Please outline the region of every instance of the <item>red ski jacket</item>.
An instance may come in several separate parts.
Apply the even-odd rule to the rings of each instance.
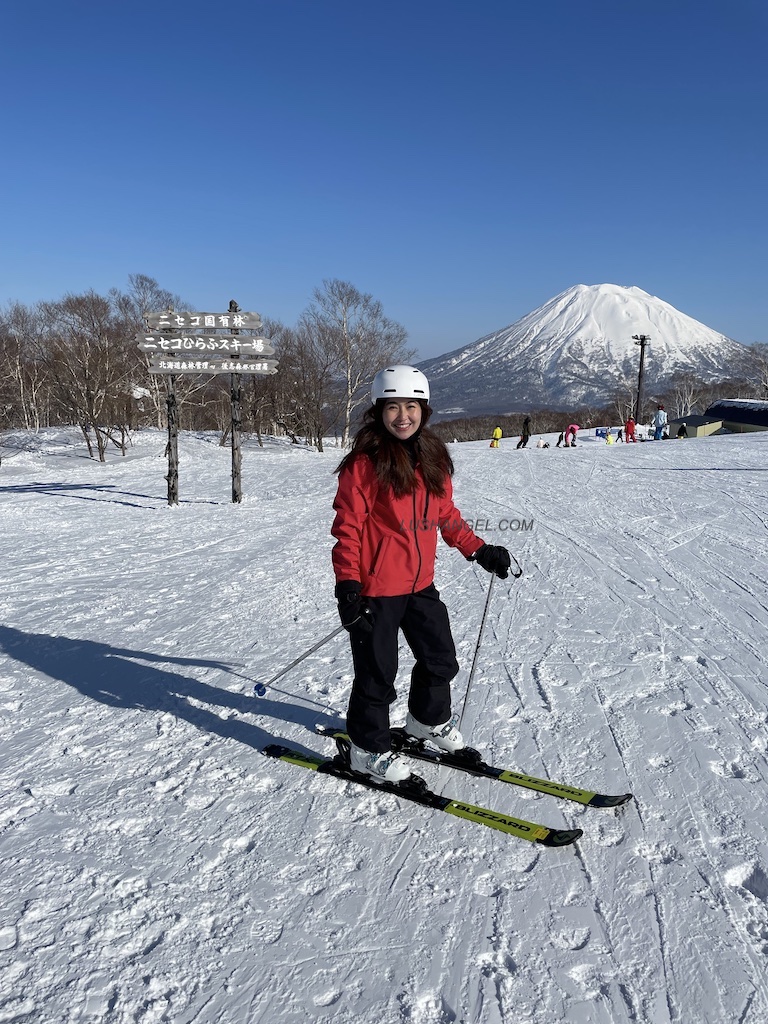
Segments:
[[[362,585],[362,594],[371,597],[400,596],[424,589],[433,583],[438,529],[449,546],[457,548],[468,559],[485,544],[470,528],[453,503],[451,477],[446,475],[444,496],[440,497],[428,494],[420,469],[416,467],[417,486],[413,493],[397,498],[391,488],[379,485],[373,463],[367,455],[359,455],[341,471],[334,506],[336,514],[331,533],[337,539],[331,556],[337,581],[359,581]]]

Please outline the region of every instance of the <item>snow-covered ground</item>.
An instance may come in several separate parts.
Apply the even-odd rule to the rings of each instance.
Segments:
[[[526,570],[520,581],[497,583],[464,723],[471,741],[496,763],[610,792],[633,791],[637,801],[620,811],[590,809],[446,769],[419,768],[434,789],[529,819],[585,829],[577,846],[551,850],[263,757],[259,749],[273,740],[332,753],[313,726],[343,716],[350,683],[350,657],[343,633],[256,699],[253,690],[336,627],[329,535],[337,448],[321,454],[279,442],[244,444],[242,505],[230,503],[230,454],[209,437],[181,436],[180,506],[167,507],[163,434],[140,433],[127,457],[92,463],[74,432],[6,436],[0,471],[0,521],[5,550],[0,598],[0,1022],[125,1024],[331,1024],[764,1024],[768,1017],[768,730],[765,652],[768,641],[768,433],[610,447],[585,437],[575,450],[454,445],[457,503],[488,540],[507,544]],[[441,545],[437,582],[449,607],[462,665],[454,693],[461,707],[489,577]],[[533,521],[532,530],[498,528],[508,520]],[[404,718],[404,686],[393,719]],[[402,682],[412,663],[403,650]]]

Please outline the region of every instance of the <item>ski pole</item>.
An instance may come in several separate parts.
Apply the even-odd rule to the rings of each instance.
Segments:
[[[266,683],[255,683],[254,692],[259,696],[263,696],[266,692],[266,688],[270,686],[296,666],[327,643],[339,633],[346,628],[342,624],[321,640],[310,649],[300,656]]]
[[[458,727],[460,730],[463,719],[470,690],[473,680],[483,633],[490,603],[491,596],[496,576],[492,572],[490,580],[489,586],[477,641],[475,649],[468,682],[461,714],[459,720]],[[515,563],[516,569],[511,569],[511,574],[514,579],[519,579],[523,573],[522,567],[514,555],[510,555],[511,559]]]
[[[474,676],[483,633],[486,621],[495,578],[495,574],[491,574],[489,586],[484,609],[470,671],[469,678],[458,726],[460,731],[468,698]]]

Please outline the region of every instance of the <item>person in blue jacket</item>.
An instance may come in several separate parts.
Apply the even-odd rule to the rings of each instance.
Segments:
[[[654,430],[654,440],[662,439],[664,434],[664,430],[667,425],[668,417],[663,404],[660,404],[657,409],[653,422]]]

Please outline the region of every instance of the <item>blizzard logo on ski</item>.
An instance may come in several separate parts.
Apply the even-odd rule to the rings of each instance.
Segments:
[[[518,818],[513,818],[503,814],[498,814],[494,811],[490,811],[485,807],[475,807],[471,804],[462,804],[455,800],[444,810],[451,811],[460,816],[465,815],[472,820],[483,819],[495,822],[518,836],[522,836],[526,833],[530,834],[530,839],[545,839],[551,830],[543,825],[531,824]]]
[[[500,777],[504,782],[508,778],[515,781],[521,785],[528,786],[541,790],[545,789],[548,793],[565,795],[579,799],[585,795],[590,797],[594,795],[592,792],[588,792],[562,784],[546,780],[542,780],[512,771],[506,770]]]
[[[470,805],[464,805],[454,801],[454,807],[458,810],[470,814],[474,817],[486,818],[500,822],[508,826],[514,826],[517,831],[531,831],[531,828],[525,823],[488,810],[474,807]]]

